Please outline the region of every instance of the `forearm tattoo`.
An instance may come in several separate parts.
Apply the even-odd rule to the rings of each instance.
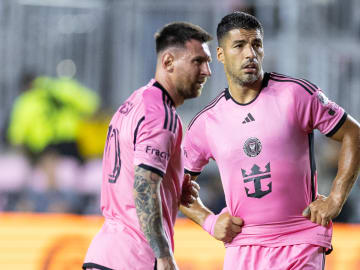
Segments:
[[[169,245],[163,228],[162,219],[162,211],[160,193],[160,183],[162,179],[160,175],[144,169],[137,166],[135,169],[134,195],[136,210],[140,225],[142,230],[157,258],[165,257],[170,255]]]

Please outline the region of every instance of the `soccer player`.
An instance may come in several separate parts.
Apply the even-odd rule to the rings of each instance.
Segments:
[[[199,96],[203,86],[211,73],[209,65],[211,57],[207,42],[213,38],[199,26],[183,22],[176,22],[164,26],[155,36],[156,41],[157,61],[155,77],[148,84],[137,90],[122,104],[110,122],[103,158],[103,172],[101,196],[101,209],[106,221],[90,245],[83,265],[83,269],[111,269],[122,270],[134,269],[138,270],[161,269],[173,270],[178,269],[173,256],[173,227],[180,202],[187,207],[197,196],[196,183],[190,182],[190,176],[184,176],[182,141],[182,123],[175,109],[187,99]],[[221,231],[216,238],[223,238],[232,231],[225,228],[229,216],[217,228]],[[200,219],[204,218],[204,213]]]
[[[324,253],[331,248],[332,228],[332,219],[339,214],[358,175],[360,159],[360,131],[359,124],[339,106],[327,98],[320,88],[307,80],[294,78],[276,73],[264,73],[262,66],[264,56],[263,39],[263,29],[257,18],[242,12],[234,12],[224,17],[218,25],[217,30],[218,45],[216,58],[223,64],[229,87],[224,90],[207,106],[197,114],[189,124],[184,140],[185,162],[185,169],[196,178],[211,158],[217,161],[225,194],[227,209],[232,216],[242,217],[244,221],[242,232],[226,245],[224,269],[238,270],[299,269],[318,270],[324,267]],[[317,177],[314,156],[314,129],[341,143],[341,149],[338,162],[338,170],[328,197],[317,196]],[[217,217],[210,214],[204,222],[212,224]],[[190,219],[192,213],[190,208],[186,211]]]

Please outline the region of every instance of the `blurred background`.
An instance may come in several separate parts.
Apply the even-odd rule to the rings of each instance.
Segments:
[[[324,90],[327,96],[345,108],[347,112],[360,120],[360,1],[354,0],[247,0],[184,0],[180,1],[158,0],[0,0],[0,7],[0,183],[0,210],[4,216],[37,213],[62,213],[79,216],[99,215],[99,200],[101,177],[101,157],[108,125],[111,116],[132,92],[148,82],[154,76],[156,59],[153,35],[163,25],[172,21],[188,21],[199,25],[216,36],[216,27],[221,18],[228,13],[235,10],[246,11],[258,17],[262,23],[265,31],[264,43],[265,51],[264,70],[308,79]],[[178,109],[185,128],[195,114],[211,101],[226,85],[223,67],[216,60],[216,40],[210,46],[213,55],[212,76],[205,86],[201,97],[187,102]],[[319,192],[327,195],[336,172],[339,145],[317,132],[315,140],[319,187]],[[202,199],[213,211],[218,212],[225,204],[216,164],[212,161],[199,178]],[[337,222],[356,224],[360,222],[359,182],[354,188]]]

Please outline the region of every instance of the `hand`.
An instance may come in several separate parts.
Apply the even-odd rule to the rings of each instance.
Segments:
[[[244,223],[242,218],[238,217],[231,216],[228,212],[223,212],[218,218],[215,224],[214,231],[214,235],[213,235],[216,239],[224,242],[225,243],[229,243],[242,231],[242,227]]]
[[[341,210],[341,206],[334,200],[330,197],[326,197],[322,195],[318,195],[315,201],[314,201],[305,209],[304,210],[302,214],[303,216],[308,218],[314,223],[316,223],[325,227],[327,227],[331,220],[337,217],[339,214]]]
[[[168,257],[157,258],[157,270],[177,270],[179,269],[176,264],[175,259],[174,260],[173,256],[166,256]]]
[[[182,188],[181,200],[180,201],[182,205],[186,207],[190,207],[192,203],[196,201],[199,195],[200,186],[195,182],[196,181],[191,180],[191,176],[189,174],[185,174],[184,176],[184,180]]]

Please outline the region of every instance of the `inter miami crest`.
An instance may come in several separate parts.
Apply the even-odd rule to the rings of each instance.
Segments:
[[[247,156],[248,155],[250,157],[254,157],[258,155],[261,151],[262,147],[260,140],[254,137],[251,137],[247,139],[244,144],[243,149]]]

